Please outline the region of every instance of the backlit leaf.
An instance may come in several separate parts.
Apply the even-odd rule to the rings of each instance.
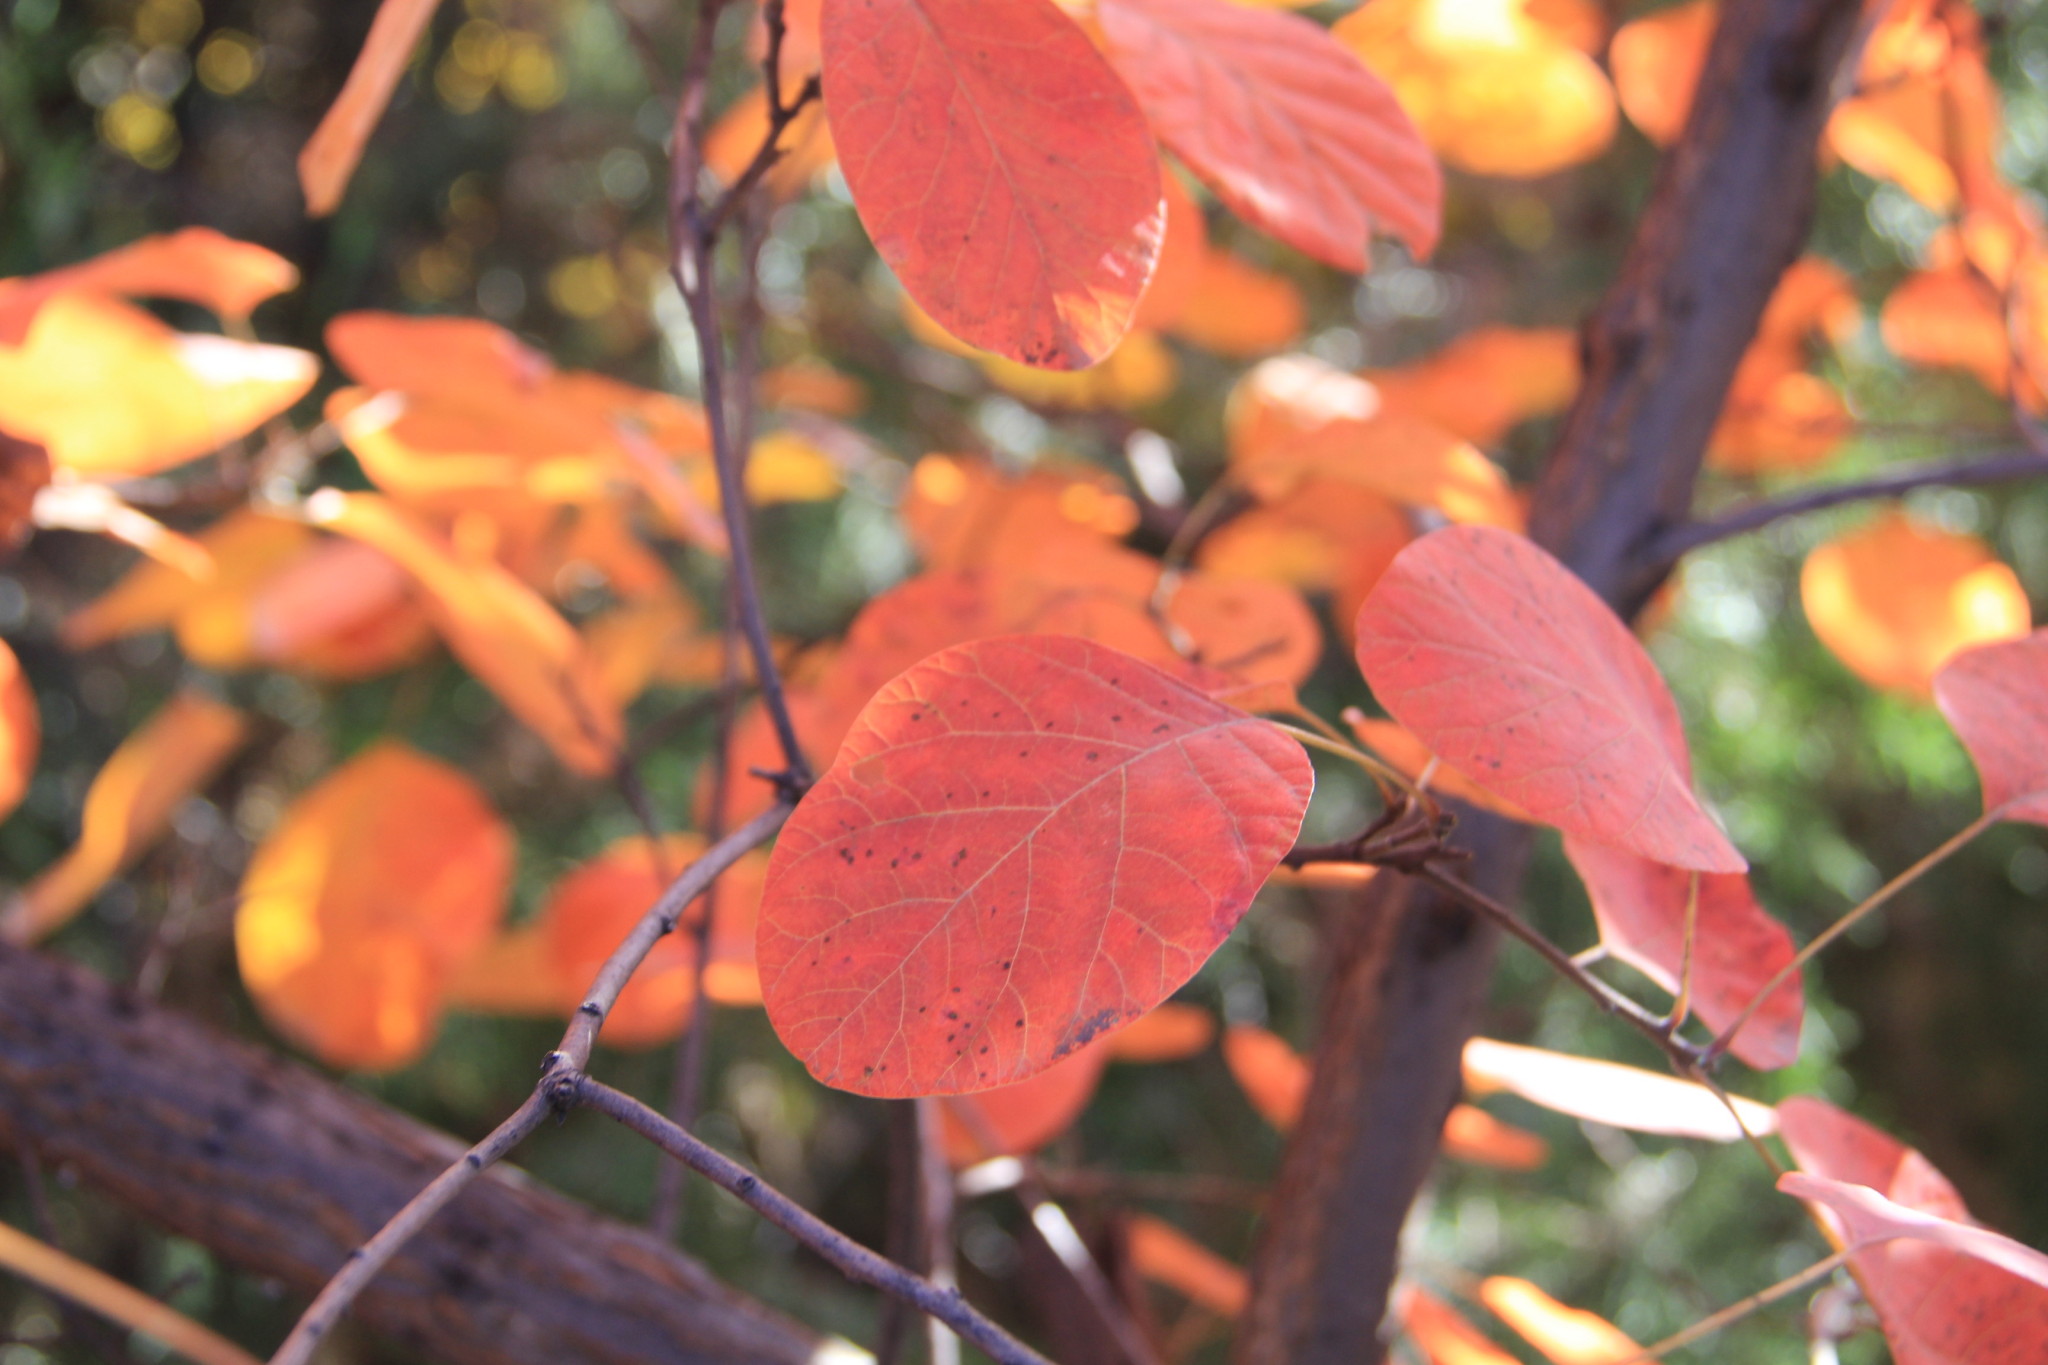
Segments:
[[[1526,1171],[1540,1168],[1548,1160],[1549,1146],[1541,1137],[1500,1121],[1476,1105],[1455,1104],[1447,1117],[1441,1141],[1443,1154],[1457,1160],[1514,1171]]]
[[[2036,632],[2022,638],[1970,649],[1956,655],[1935,677],[1933,688],[1937,704],[1971,754],[1980,777],[1986,811],[1999,811],[2002,818],[2048,825],[2048,632]]]
[[[433,14],[438,0],[382,0],[364,45],[340,93],[301,152],[297,166],[309,213],[317,218],[333,212],[340,201],[370,136]]]
[[[1189,1300],[1223,1316],[1232,1318],[1242,1312],[1249,1296],[1249,1281],[1244,1271],[1164,1221],[1146,1214],[1135,1214],[1126,1223],[1131,1265],[1145,1278],[1171,1288]]]
[[[2011,1269],[1931,1240],[1890,1240],[1857,1252],[1850,1264],[1878,1315],[1898,1365],[2024,1365],[2048,1357],[2048,1294],[2038,1281],[2013,1272],[2016,1267],[2039,1268],[2039,1254],[2009,1243],[1998,1249]],[[1933,1230],[1913,1215],[1965,1225],[1971,1216],[1952,1184],[1917,1151],[1821,1100],[1796,1096],[1780,1105],[1781,1132],[1801,1171],[1838,1184],[1792,1185],[1787,1192],[1821,1200],[1828,1223],[1847,1240],[1912,1219],[1916,1232]],[[1977,1249],[1994,1249],[1981,1239],[1996,1235],[1974,1229]],[[1857,1195],[1852,1187],[1868,1188],[1870,1195]],[[1894,1207],[1872,1202],[1875,1195]]]
[[[1357,622],[1358,664],[1381,704],[1425,745],[1486,789],[1566,832],[1682,867],[1729,873],[1747,865],[1691,792],[1690,762],[1673,700],[1655,666],[1629,629],[1572,573],[1534,543],[1508,532],[1477,526],[1440,529],[1402,550],[1363,608]]]
[[[1660,147],[1674,142],[1684,126],[1719,16],[1717,0],[1689,0],[1631,21],[1616,32],[1608,57],[1621,107],[1635,126]]]
[[[1128,329],[1159,255],[1164,226],[1158,158],[1149,129],[1131,94],[1079,27],[1048,0],[826,0],[822,21],[825,102],[844,174],[877,251],[931,316],[963,341],[1028,364],[1070,370],[1102,360]]]
[[[1394,89],[1402,105],[1446,163],[1479,174],[1523,177],[1544,175],[1593,157],[1612,141],[1616,116],[1613,91],[1596,63],[1565,34],[1540,22],[1529,0],[1371,0],[1339,21],[1332,32]]]
[[[1079,1048],[1046,1069],[1022,1081],[971,1094],[946,1096],[941,1102],[941,1136],[949,1163],[960,1169],[991,1157],[1032,1153],[1066,1132],[1078,1119],[1094,1095],[1111,1054],[1106,1036]]]
[[[1992,394],[2007,394],[2013,378],[2013,345],[2006,317],[2006,303],[2000,292],[1965,262],[1957,263],[1912,274],[1888,295],[1882,308],[1880,326],[1887,347],[1900,358],[1916,365],[1963,369],[1977,378]]]
[[[33,692],[13,650],[0,642],[0,819],[20,805],[34,776],[41,745],[40,715]]]
[[[1783,1192],[1826,1205],[1841,1221],[1851,1246],[1903,1239],[1922,1241],[1960,1253],[2020,1277],[2039,1289],[2048,1289],[2048,1255],[1984,1228],[1925,1213],[1893,1202],[1869,1187],[1791,1171],[1780,1178],[1779,1187]]]
[[[78,843],[28,884],[0,913],[0,937],[21,943],[38,940],[67,922],[110,880],[125,870],[163,835],[180,803],[206,785],[249,736],[244,714],[190,691],[179,693],[118,747],[95,777],[85,800]]]
[[[1565,851],[1587,887],[1605,949],[1675,995],[1679,988],[1684,955],[1683,932],[1693,873],[1585,840],[1567,837]],[[1792,960],[1795,951],[1788,930],[1759,905],[1744,873],[1700,873],[1691,972],[1692,1010],[1716,1032],[1732,1023],[1758,991]],[[1774,1069],[1797,1061],[1804,1008],[1800,979],[1796,974],[1779,986],[1730,1044],[1734,1054],[1758,1069]]]
[[[1152,1008],[1187,980],[1229,932],[1296,835],[1313,783],[1307,757],[1290,738],[1140,661],[1072,637],[1037,636],[994,639],[942,651],[899,676],[870,702],[832,767],[799,808],[777,843],[763,906],[759,955],[766,1003],[779,1035],[822,1081],[862,1093],[890,1096],[975,1091],[1032,1076],[1103,1032]]]
[[[493,561],[466,556],[402,510],[372,494],[344,494],[328,488],[307,499],[306,510],[312,521],[382,551],[412,575],[427,609],[453,653],[519,717],[545,739],[567,766],[587,776],[608,773],[615,764],[622,724],[619,707],[573,628],[546,602]]]
[[[1570,403],[1580,383],[1578,338],[1565,328],[1521,329],[1489,325],[1469,331],[1422,360],[1398,369],[1369,371],[1364,377],[1377,389],[1386,408],[1426,419],[1458,436],[1481,445],[1497,445],[1513,427],[1532,418],[1560,411]]]
[[[563,988],[563,1014],[574,1008],[607,958],[660,896],[669,882],[705,851],[705,841],[699,835],[677,834],[663,839],[658,859],[645,837],[624,838],[565,876],[553,889],[539,915],[552,948],[554,971]],[[617,1047],[645,1047],[677,1037],[687,1025],[695,1002],[696,966],[695,937],[707,906],[702,896],[684,909],[676,932],[661,939],[632,978],[605,1021],[601,1040]],[[704,978],[706,997],[723,1005],[757,1004],[761,996],[754,961],[756,921],[767,857],[754,853],[744,857],[719,878]]]
[[[1814,633],[1849,670],[1872,685],[1926,698],[1939,668],[1963,648],[2024,636],[2031,627],[2031,606],[2015,574],[1977,537],[1946,531],[1893,510],[1809,553],[1802,568],[1799,595]]]
[[[1151,1063],[1181,1060],[1201,1052],[1214,1040],[1217,1031],[1214,1016],[1202,1007],[1167,1002],[1107,1036],[1107,1044],[1111,1059],[1122,1062]]]
[[[1159,260],[1133,323],[1134,330],[1164,330],[1174,325],[1195,287],[1209,252],[1208,230],[1202,207],[1173,167],[1162,165],[1161,176],[1166,218]]]
[[[1410,1287],[1400,1298],[1398,1309],[1402,1328],[1412,1343],[1421,1349],[1429,1365],[1519,1365],[1516,1359],[1497,1348],[1468,1320],[1445,1302],[1416,1287]]]
[[[1255,1110],[1278,1130],[1290,1131],[1298,1119],[1312,1078],[1309,1065],[1284,1039],[1265,1029],[1249,1025],[1231,1025],[1225,1032],[1222,1048],[1229,1069]]]
[[[1476,1037],[1466,1044],[1463,1066],[1467,1088],[1477,1095],[1504,1090],[1540,1106],[1583,1119],[1637,1132],[1727,1142],[1742,1141],[1745,1124],[1754,1136],[1776,1131],[1776,1117],[1769,1107],[1734,1096],[1735,1114],[1706,1086],[1636,1068]]]
[[[1561,1304],[1532,1283],[1512,1277],[1495,1276],[1481,1282],[1478,1298],[1496,1315],[1555,1365],[1617,1365],[1635,1359],[1641,1348],[1634,1341],[1600,1316]]]
[[[1523,809],[1489,792],[1452,767],[1441,762],[1419,739],[1395,722],[1370,718],[1352,707],[1342,717],[1359,741],[1410,779],[1420,782],[1426,772],[1429,776],[1428,790],[1442,796],[1454,798],[1522,822],[1531,818]]]
[[[35,313],[46,300],[65,292],[144,298],[169,298],[199,304],[224,317],[241,322],[264,300],[297,286],[298,269],[282,257],[258,245],[229,238],[210,228],[190,227],[172,233],[152,235],[77,264],[28,277],[0,281],[0,345],[19,346]]]
[[[295,800],[250,859],[236,916],[235,940],[243,981],[272,1027],[331,1066],[383,1069],[399,1067],[419,1056],[433,1037],[447,982],[465,959],[485,944],[501,915],[512,869],[513,836],[471,781],[458,770],[389,740],[359,755]]]
[[[1095,11],[1112,57],[1160,137],[1239,217],[1323,262],[1354,273],[1367,267],[1367,244],[1375,229],[1391,232],[1420,257],[1430,254],[1440,230],[1442,187],[1436,161],[1388,88],[1321,27],[1298,17],[1215,0],[1100,0]]]
[[[38,309],[20,347],[0,347],[0,428],[46,446],[55,467],[88,478],[129,477],[154,473],[195,459],[249,432],[292,405],[311,387],[319,369],[313,356],[301,350],[173,331],[137,307],[106,298],[66,293],[51,298]]]
[[[1454,521],[1518,527],[1522,515],[1500,470],[1470,444],[1429,420],[1389,408],[1371,384],[1312,357],[1296,355],[1267,360],[1246,374],[1233,391],[1226,415],[1231,467],[1254,494],[1265,500],[1279,499],[1311,478],[1344,480],[1409,506],[1435,508]]]
[[[1310,478],[1279,498],[1252,508],[1228,520],[1204,537],[1195,561],[1204,569],[1226,577],[1271,579],[1306,589],[1337,588],[1342,592],[1355,591],[1359,602],[1402,547],[1415,537],[1409,514],[1385,496],[1343,480]]]
[[[1286,277],[1258,269],[1232,253],[1211,246],[1206,252],[1189,296],[1172,324],[1172,335],[1195,346],[1229,358],[1252,358],[1281,350],[1298,340],[1306,322],[1306,305],[1298,288]]]

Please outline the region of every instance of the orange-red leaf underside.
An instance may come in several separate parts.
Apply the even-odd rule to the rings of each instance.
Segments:
[[[1695,799],[1676,706],[1655,666],[1625,625],[1575,575],[1530,540],[1492,527],[1462,526],[1435,531],[1400,552],[1357,617],[1358,665],[1386,709],[1438,755],[1488,790],[1566,832],[1681,867],[1718,872],[1743,872],[1747,864]]]
[[[861,1093],[893,1097],[983,1090],[1033,1076],[1103,1032],[1152,1008],[1189,978],[1228,934],[1296,835],[1313,785],[1306,753],[1274,727],[1225,706],[1142,661],[1070,636],[1013,636],[954,646],[912,667],[882,689],[864,711],[830,770],[797,810],[775,848],[762,909],[758,953],[765,1005],[780,1036],[822,1082]]]
[[[2048,631],[2038,631],[2021,639],[1983,646],[1956,656],[1933,680],[1936,702],[1971,754],[1980,773],[1986,810],[1999,810],[2003,818],[2048,825]]]
[[[1428,255],[1438,238],[1443,184],[1435,158],[1389,88],[1321,27],[1296,15],[1247,7],[1227,0],[1101,0],[1096,10],[1110,53],[1160,136],[1240,217],[1324,262],[1354,272],[1367,268],[1367,243],[1376,226],[1399,238],[1418,255]]]
[[[876,249],[931,318],[965,342],[1024,363],[1060,369],[1083,368],[1104,358],[1127,331],[1158,258],[1165,227],[1160,168],[1149,128],[1128,89],[1078,26],[1048,0],[827,0],[822,15],[825,102],[844,174]]]

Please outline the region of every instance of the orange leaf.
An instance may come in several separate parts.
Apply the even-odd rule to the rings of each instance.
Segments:
[[[1171,166],[1161,166],[1161,179],[1165,208],[1165,227],[1158,263],[1132,324],[1134,330],[1160,330],[1172,328],[1196,287],[1209,250],[1207,225],[1202,208]]]
[[[387,554],[359,541],[323,538],[256,588],[245,605],[240,628],[252,659],[285,670],[340,682],[376,676],[416,660],[433,644],[434,628],[413,597],[411,576]]]
[[[298,162],[299,176],[310,216],[323,217],[336,209],[371,134],[433,14],[437,0],[382,0],[364,45],[340,93],[301,152]]]
[[[465,774],[388,740],[363,752],[295,800],[255,852],[245,875],[235,922],[236,949],[244,983],[271,1026],[293,1042],[333,1066],[388,1070],[417,1059],[432,1039],[448,982],[465,959],[485,945],[500,917],[513,866],[513,836]]]
[[[825,1083],[880,1096],[970,1092],[1030,1077],[1105,1031],[1152,1008],[1183,984],[1228,934],[1297,833],[1314,780],[1304,752],[1289,737],[1134,658],[1069,636],[1014,636],[946,649],[899,676],[870,702],[834,764],[791,818],[776,846],[761,916],[760,965],[769,1017],[786,1044]]]
[[[1325,263],[1354,272],[1367,267],[1367,244],[1375,228],[1388,229],[1420,257],[1431,253],[1440,230],[1442,187],[1438,166],[1391,92],[1321,27],[1299,17],[1213,0],[1099,0],[1095,11],[1112,58],[1163,141],[1244,220]]]
[[[47,449],[39,443],[20,439],[0,429],[0,553],[11,553],[20,549],[33,533],[39,497],[51,483],[53,470]]]
[[[1742,872],[1747,864],[1692,794],[1689,758],[1675,704],[1654,664],[1625,624],[1577,577],[1531,541],[1492,527],[1450,527],[1425,536],[1400,553],[1358,616],[1358,664],[1381,704],[1424,744],[1488,790],[1568,833],[1700,871]]]
[[[1171,327],[1173,335],[1193,345],[1228,358],[1251,358],[1280,350],[1297,341],[1306,323],[1306,306],[1298,288],[1286,277],[1257,269],[1232,253],[1211,246],[1205,253],[1192,292]]]
[[[968,1095],[946,1095],[941,1105],[941,1135],[948,1162],[958,1170],[992,1157],[1033,1153],[1068,1130],[1091,1101],[1110,1056],[1107,1038],[1083,1046],[1046,1069],[1022,1081]]]
[[[1543,175],[1594,157],[1612,141],[1616,116],[1613,90],[1595,62],[1564,35],[1536,21],[1526,0],[1371,0],[1338,22],[1333,32],[1391,86],[1430,144],[1452,165],[1481,174],[1526,177]]]
[[[1555,1365],[1614,1365],[1635,1359],[1642,1349],[1630,1338],[1600,1316],[1563,1305],[1526,1280],[1509,1277],[1490,1277],[1481,1283],[1478,1294],[1483,1303]]]
[[[757,387],[760,403],[767,408],[781,410],[798,409],[833,417],[850,418],[859,414],[868,402],[868,391],[864,384],[820,361],[805,359],[772,368],[762,374]]]
[[[1027,364],[1062,370],[1101,361],[1128,329],[1159,255],[1164,227],[1159,165],[1148,126],[1128,90],[1079,27],[1048,0],[828,0],[822,13],[826,104],[848,186],[877,250],[933,318],[965,342]]]
[[[207,573],[201,578],[154,560],[136,565],[103,594],[68,615],[60,633],[65,645],[77,651],[95,647],[115,639],[172,625],[180,615],[215,594],[235,595],[301,553],[315,537],[303,524],[240,506],[213,524],[198,539]]]
[[[1299,1118],[1312,1079],[1309,1065],[1285,1040],[1267,1030],[1249,1025],[1232,1025],[1225,1031],[1222,1047],[1227,1066],[1255,1110],[1281,1132],[1290,1131]]]
[[[148,298],[171,298],[199,304],[226,318],[243,322],[262,301],[296,287],[300,274],[290,262],[263,247],[229,238],[210,228],[193,227],[151,236],[77,264],[29,277],[0,281],[0,345],[20,346],[37,309],[48,299],[65,292]]]
[[[1455,435],[1481,445],[1497,445],[1513,427],[1526,420],[1562,410],[1572,399],[1580,383],[1578,340],[1572,330],[1561,328],[1520,329],[1490,325],[1467,332],[1425,359],[1398,369],[1367,372],[1365,377],[1377,389],[1386,408],[1429,420]]]
[[[663,839],[658,860],[644,836],[621,839],[558,881],[539,917],[547,934],[565,1013],[572,1009],[611,953],[659,897],[669,882],[705,851],[704,839],[694,835],[673,835]],[[626,988],[603,1026],[602,1041],[615,1047],[645,1047],[676,1038],[688,1024],[695,999],[696,967],[695,934],[707,907],[702,896],[684,909],[676,932],[661,939]],[[761,998],[754,960],[756,921],[767,857],[752,854],[729,869],[718,882],[710,955],[704,974],[707,997],[722,1004],[754,1004]]]
[[[2031,627],[2031,606],[2015,574],[1979,539],[1918,522],[1901,512],[1888,510],[1863,527],[1820,546],[1807,555],[1800,578],[1801,601],[1816,635],[1850,671],[1870,684],[1924,698],[1930,695],[1934,675],[1955,653],[1972,646],[2025,636]]]
[[[1664,147],[1677,139],[1686,121],[1719,17],[1717,0],[1689,0],[1627,23],[1614,36],[1608,57],[1621,107],[1628,117],[1652,142]]]
[[[2019,639],[1972,648],[1956,655],[1934,678],[1933,689],[1937,704],[1972,756],[1980,775],[1986,811],[1999,811],[2001,818],[2048,824],[2048,704],[2048,632],[2036,632]]]
[[[85,799],[79,842],[32,881],[0,914],[0,938],[18,942],[37,941],[67,922],[110,880],[124,871],[162,836],[179,804],[206,785],[247,738],[248,726],[242,713],[187,690],[177,695],[120,745],[94,779]]]
[[[1168,1223],[1146,1214],[1135,1214],[1126,1223],[1131,1264],[1144,1277],[1175,1290],[1191,1301],[1228,1318],[1241,1314],[1249,1296],[1249,1281],[1243,1270],[1204,1247]]]
[[[25,797],[35,772],[41,744],[40,716],[34,693],[12,649],[0,641],[0,819],[13,812]]]
[[[1006,477],[987,462],[936,453],[922,457],[914,467],[902,508],[907,534],[927,566],[938,569],[1001,564],[1025,547],[1083,541],[1093,546],[1122,538],[1138,526],[1139,508],[1115,478],[1086,466],[1045,466],[1019,478]]]
[[[1386,408],[1374,386],[1310,356],[1286,356],[1264,362],[1245,375],[1231,395],[1226,418],[1231,467],[1254,494],[1265,500],[1280,498],[1311,477],[1342,479],[1411,506],[1436,508],[1455,521],[1518,527],[1521,513],[1501,472],[1474,447],[1431,422]]]
[[[2003,298],[1977,271],[1959,263],[1945,268],[1914,273],[1892,291],[1884,303],[1879,324],[1887,347],[1905,361],[1920,366],[1960,368],[1969,372],[1994,394],[2005,395],[2011,387],[2013,349]]]
[[[1743,1140],[1743,1126],[1759,1137],[1776,1130],[1776,1118],[1771,1108],[1739,1097],[1731,1097],[1735,1113],[1704,1085],[1630,1067],[1477,1037],[1465,1045],[1463,1066],[1466,1085],[1475,1095],[1505,1090],[1535,1104],[1578,1118],[1644,1133],[1727,1142]]]
[[[2042,1359],[2048,1351],[2048,1295],[2040,1285],[2041,1256],[1997,1237],[2003,1247],[1989,1248],[1990,1233],[1971,1227],[1960,1237],[1944,1232],[1931,1240],[1888,1241],[1857,1251],[1850,1264],[1876,1311],[1899,1365],[2001,1365]],[[1801,1170],[1830,1183],[1780,1185],[1789,1192],[1821,1201],[1828,1225],[1850,1241],[1912,1223],[1916,1232],[1934,1232],[1933,1219],[1967,1225],[1971,1215],[1953,1186],[1922,1154],[1821,1100],[1795,1096],[1780,1105],[1782,1134]],[[1989,1249],[2006,1252],[1995,1262],[1970,1253]],[[2015,1269],[2030,1269],[2037,1273],[2025,1279]]]
[[[608,773],[616,760],[622,725],[620,710],[575,631],[545,601],[493,561],[465,556],[404,512],[373,494],[344,494],[328,488],[307,499],[306,512],[315,523],[379,549],[413,576],[427,609],[454,654],[520,718],[540,734],[568,767],[589,777]]]
[[[1390,499],[1348,481],[1310,477],[1277,499],[1251,508],[1227,521],[1203,538],[1196,560],[1203,569],[1227,577],[1270,579],[1306,589],[1336,588],[1356,592],[1359,601],[1398,551],[1414,538],[1408,514]]]
[[[1530,815],[1518,806],[1488,792],[1459,771],[1440,761],[1421,740],[1393,721],[1369,718],[1355,708],[1348,708],[1342,717],[1359,741],[1410,779],[1420,781],[1424,772],[1430,772],[1430,789],[1441,795],[1463,801],[1515,820],[1530,821]]]
[[[1632,965],[1673,995],[1679,990],[1685,955],[1683,932],[1693,873],[1580,839],[1567,836],[1565,851],[1586,885],[1604,945],[1613,956]],[[1695,935],[1691,967],[1692,1009],[1716,1031],[1733,1023],[1754,996],[1794,959],[1790,932],[1758,904],[1745,874],[1698,874]],[[1778,986],[1730,1045],[1734,1054],[1761,1070],[1783,1067],[1797,1060],[1804,1009],[1800,980],[1797,973]]]
[[[1121,1062],[1152,1063],[1182,1060],[1204,1050],[1217,1034],[1214,1016],[1201,1007],[1169,1002],[1161,1005],[1108,1036],[1107,1045],[1110,1059]]]
[[[836,163],[836,152],[821,104],[813,102],[800,111],[785,129],[780,140],[781,155],[762,178],[762,182],[777,199],[794,198],[805,191],[813,180]],[[766,139],[770,126],[766,85],[758,86],[739,97],[721,116],[706,135],[703,164],[729,186],[743,174]]]
[[[1492,1344],[1469,1321],[1443,1301],[1418,1288],[1410,1288],[1401,1298],[1399,1309],[1402,1327],[1413,1343],[1421,1349],[1430,1365],[1519,1365],[1516,1360]]]
[[[106,298],[66,293],[49,298],[36,313],[21,347],[0,347],[0,428],[45,445],[56,468],[88,478],[139,477],[183,464],[249,432],[291,406],[312,386],[318,369],[314,356],[295,349],[175,332],[138,308]]]
[[[1540,1137],[1500,1121],[1484,1110],[1470,1104],[1456,1104],[1448,1115],[1441,1139],[1443,1153],[1453,1159],[1515,1171],[1539,1169],[1548,1159],[1549,1145]]]

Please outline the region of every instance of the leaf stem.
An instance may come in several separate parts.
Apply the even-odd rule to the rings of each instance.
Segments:
[[[13,1272],[53,1294],[155,1340],[198,1365],[258,1365],[254,1358],[231,1342],[157,1300],[38,1239],[5,1224],[0,1224],[0,1268]]]
[[[1707,1048],[1701,1060],[1709,1066],[1725,1053],[1736,1035],[1780,986],[1800,972],[1807,963],[1858,923],[1960,849],[2000,818],[2003,806],[1986,811],[1838,919],[1795,954],[1793,958],[1754,994],[1738,1015]]]
[[[1644,1362],[1660,1361],[1669,1354],[1701,1340],[1829,1275],[1847,1263],[1850,1252],[1842,1251],[1733,1304],[1635,1354],[1616,1361],[1613,1365],[1640,1365]]]

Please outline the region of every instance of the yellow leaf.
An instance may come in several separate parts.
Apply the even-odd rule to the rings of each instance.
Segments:
[[[512,867],[513,836],[470,780],[459,771],[393,741],[369,748],[298,798],[256,851],[245,874],[235,924],[236,949],[244,982],[269,1023],[280,1033],[330,1065],[390,1070],[417,1058],[432,1039],[448,982],[464,961],[488,940],[501,915]]]
[[[125,870],[164,833],[176,808],[190,795],[204,787],[247,738],[248,726],[242,713],[190,691],[178,694],[116,749],[94,780],[85,799],[79,842],[35,879],[0,914],[0,937],[20,943],[38,940],[67,922],[110,880]]]

